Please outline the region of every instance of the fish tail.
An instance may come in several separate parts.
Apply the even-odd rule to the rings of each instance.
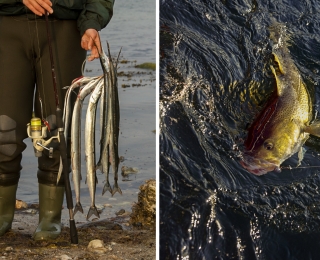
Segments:
[[[118,185],[117,182],[116,182],[113,187],[112,192],[112,196],[117,192],[122,195],[122,191]]]
[[[104,186],[103,189],[102,194],[103,196],[105,192],[107,191],[111,192],[109,193],[113,195],[113,189],[112,189],[110,184],[109,183],[108,181]]]
[[[285,24],[280,23],[276,21],[272,21],[272,23],[270,27],[268,28],[269,34],[270,39],[272,43],[272,46],[273,52],[278,50],[279,49],[287,49],[290,45],[289,43],[290,37],[289,33]]]
[[[79,202],[77,203],[76,204],[74,210],[74,216],[79,210],[83,215],[83,210],[82,206],[80,202]]]
[[[275,20],[274,20],[269,28],[270,38],[274,43],[278,42],[279,38],[280,38],[285,27],[286,26],[280,23]]]
[[[87,215],[87,220],[89,220],[89,218],[93,215],[98,216],[96,217],[100,218],[98,211],[95,205],[93,206],[91,206]]]

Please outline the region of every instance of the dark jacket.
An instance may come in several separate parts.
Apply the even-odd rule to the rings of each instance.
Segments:
[[[52,16],[58,19],[66,19],[77,20],[78,28],[82,36],[85,31],[90,28],[95,29],[98,31],[105,27],[110,20],[113,14],[113,10],[114,0],[52,0],[52,7],[54,11]],[[22,2],[22,0],[0,0],[0,15],[23,15],[31,12]]]

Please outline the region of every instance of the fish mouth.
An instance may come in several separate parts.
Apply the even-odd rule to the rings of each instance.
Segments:
[[[251,173],[255,175],[260,176],[265,174],[269,172],[275,171],[277,172],[281,171],[280,168],[280,163],[275,161],[276,162],[272,162],[258,158],[248,155],[244,155],[240,163],[242,166],[244,168]]]

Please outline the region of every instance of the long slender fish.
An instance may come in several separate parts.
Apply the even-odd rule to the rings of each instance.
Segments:
[[[113,196],[116,192],[123,193],[117,183],[118,179],[118,169],[119,163],[118,146],[119,130],[120,114],[118,94],[117,75],[116,68],[113,64],[110,52],[109,43],[108,45],[108,54],[110,62],[110,68],[108,78],[109,81],[108,84],[109,91],[108,116],[110,127],[109,137],[110,139],[110,146],[109,150],[111,165],[113,169],[114,179],[114,184],[112,194]]]
[[[74,215],[78,210],[83,214],[83,210],[80,201],[80,192],[81,170],[81,111],[84,98],[89,95],[101,82],[102,77],[96,78],[92,80],[86,85],[82,88],[81,88],[76,100],[74,107],[72,118],[71,131],[71,163],[73,180],[76,198],[76,204],[74,210]]]
[[[101,138],[100,142],[101,146],[100,158],[97,167],[105,174],[106,178],[106,182],[104,186],[102,194],[103,194],[108,190],[113,196],[116,192],[123,193],[117,183],[118,175],[118,167],[119,163],[118,148],[119,124],[120,117],[119,110],[118,90],[117,86],[116,73],[112,60],[110,52],[109,45],[108,46],[108,58],[103,50],[100,54],[100,60],[104,73],[104,83],[105,91],[103,94],[102,112],[103,110],[102,119],[102,131]],[[113,169],[115,183],[113,189],[111,187],[109,181],[109,174],[110,164]]]
[[[81,87],[99,78],[99,76],[95,76],[97,77],[81,77],[77,78],[72,81],[71,86],[65,87],[67,90],[65,96],[64,106],[63,117],[64,127],[65,129],[69,127],[70,122],[71,108],[71,94],[76,88]],[[67,133],[68,134],[65,130],[65,137],[67,137]]]
[[[87,84],[100,78],[101,77],[97,76],[95,77],[84,77],[78,78],[74,80],[73,81],[70,87],[68,87],[65,97],[64,110],[63,116],[64,128],[64,132],[66,140],[67,140],[71,116],[71,94],[76,88],[81,87]]]
[[[95,169],[99,169],[105,176],[105,184],[103,188],[102,195],[107,191],[109,191],[112,195],[112,190],[111,186],[109,182],[109,171],[110,165],[109,156],[109,152],[107,140],[107,128],[108,130],[107,121],[107,83],[106,74],[104,71],[104,86],[102,90],[101,96],[100,107],[100,126],[101,130],[100,143],[100,157],[97,164],[97,168]]]
[[[100,121],[101,130],[100,147],[100,156],[99,160],[97,164],[97,169],[100,169],[101,172],[105,174],[105,184],[103,188],[102,195],[108,190],[112,195],[112,190],[111,186],[109,182],[109,170],[110,166],[109,155],[109,148],[108,133],[110,132],[110,128],[108,124],[108,102],[107,95],[109,96],[108,88],[108,84],[109,60],[102,48],[102,51],[99,56],[101,64],[104,74],[104,87],[101,95]]]
[[[91,205],[89,211],[87,215],[88,220],[93,214],[99,217],[99,214],[95,205],[95,201],[96,181],[97,181],[96,176],[95,148],[95,129],[96,111],[97,103],[100,97],[103,85],[102,83],[95,88],[90,98],[86,116],[85,139],[85,152],[86,156],[87,176],[87,184],[89,188],[89,191],[91,199]]]
[[[73,80],[70,86],[64,88],[68,88],[65,96],[64,105],[63,115],[64,129],[65,140],[67,140],[68,136],[70,122],[71,106],[71,94],[75,89],[95,80],[100,77],[80,77]],[[57,178],[57,183],[58,183],[61,177],[62,171],[63,170],[62,165],[62,161],[60,158],[60,163]]]

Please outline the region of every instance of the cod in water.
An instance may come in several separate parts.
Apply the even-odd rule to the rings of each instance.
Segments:
[[[296,153],[302,150],[302,146],[311,134],[320,136],[320,123],[316,122],[310,125],[312,118],[312,103],[307,89],[300,75],[298,70],[290,56],[286,43],[282,38],[281,28],[278,26],[270,31],[271,36],[278,38],[273,47],[273,55],[276,66],[270,66],[276,81],[276,90],[262,111],[250,127],[248,132],[248,136],[245,142],[245,150],[242,157],[241,164],[245,169],[254,174],[261,175],[271,171],[281,172],[280,167],[281,163]],[[299,155],[299,159],[302,160],[302,151]]]

